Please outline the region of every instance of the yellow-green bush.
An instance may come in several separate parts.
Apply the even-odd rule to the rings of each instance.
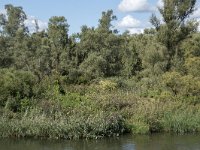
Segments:
[[[187,70],[188,73],[194,76],[199,77],[200,77],[200,57],[189,57],[191,58],[187,58],[185,62],[185,66]]]
[[[187,75],[183,76],[179,73],[177,72],[168,72],[163,75],[163,84],[171,91],[175,94],[178,95],[191,96],[195,96],[200,94],[200,82],[199,78],[195,77],[191,75]]]
[[[99,83],[99,87],[104,90],[113,90],[117,88],[117,83],[110,80],[101,80]]]

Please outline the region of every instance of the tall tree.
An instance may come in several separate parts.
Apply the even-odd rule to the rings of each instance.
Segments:
[[[103,32],[108,31],[108,32],[112,30],[110,29],[112,26],[111,22],[117,19],[117,17],[113,14],[113,10],[109,10],[105,12],[102,12],[102,16],[100,20],[99,18],[99,27],[98,28],[102,30],[103,30],[105,31]]]
[[[77,45],[78,58],[81,70],[85,70],[88,74],[89,71],[92,75],[92,70],[96,69],[97,70],[93,72],[99,72],[94,76],[97,76],[97,74],[101,76],[111,76],[118,75],[120,74],[121,64],[121,55],[120,55],[122,48],[123,38],[116,34],[115,35],[115,30],[112,30],[112,21],[116,19],[116,16],[114,15],[112,10],[109,10],[105,12],[102,12],[102,16],[99,20],[99,24],[97,28],[90,28],[86,26],[83,26],[80,34],[79,35],[80,42]],[[91,67],[88,72],[86,67],[89,63],[93,61],[95,58],[96,60],[92,65],[91,63]],[[100,67],[100,64],[103,64],[103,67]],[[96,67],[98,66],[99,68]]]
[[[190,21],[188,21],[189,16],[194,12],[195,8],[196,0],[163,0],[164,6],[160,8],[159,7],[159,11],[162,16],[164,22],[165,23],[161,24],[158,18],[154,15],[152,16],[150,20],[157,30],[158,31],[157,36],[158,41],[162,43],[166,47],[168,51],[168,55],[167,57],[168,61],[167,70],[168,70],[172,67],[173,61],[174,59],[181,58],[182,54],[179,48],[181,42],[194,32],[196,31],[196,24],[192,24],[194,23]]]
[[[7,16],[5,15],[1,15],[0,18],[0,25],[4,30],[5,33],[10,36],[15,36],[17,31],[20,30],[24,30],[22,31],[26,32],[28,31],[24,24],[24,22],[26,19],[27,18],[25,13],[22,8],[23,7],[16,7],[10,4],[9,5],[5,5],[5,8]]]
[[[17,63],[21,62],[20,58],[24,57],[25,55],[22,54],[25,49],[24,47],[26,44],[24,43],[26,43],[24,39],[27,37],[28,29],[25,27],[24,22],[26,18],[26,15],[22,8],[23,7],[16,7],[10,4],[9,5],[5,5],[6,14],[1,14],[0,17],[0,27],[2,31],[1,32],[1,40],[0,40],[2,44],[0,46],[1,59],[0,66],[3,67],[8,67],[13,66],[17,59],[19,60]]]
[[[69,26],[65,17],[61,16],[62,17],[55,16],[50,18],[48,26],[48,34],[51,45],[52,60],[53,68],[57,72],[59,72],[61,68],[60,69],[61,58],[64,52],[65,53],[66,53],[68,41],[68,30]]]
[[[106,61],[107,65],[105,70],[106,70],[105,74],[106,76],[110,76],[119,75],[121,70],[122,65],[121,60],[121,52],[123,48],[122,46],[123,40],[123,38],[114,33],[118,32],[116,30],[112,30],[112,21],[116,20],[118,18],[113,14],[113,10],[109,10],[105,12],[102,12],[102,16],[101,17],[99,20],[99,24],[97,29],[96,30],[97,34],[99,38],[98,41],[99,46],[100,44],[100,52],[102,56]]]

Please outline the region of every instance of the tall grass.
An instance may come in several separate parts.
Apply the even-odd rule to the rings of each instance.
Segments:
[[[141,134],[148,134],[156,132],[166,132],[182,134],[200,131],[200,103],[189,103],[185,100],[181,100],[185,97],[173,96],[167,92],[163,94],[163,92],[155,92],[150,92],[150,96],[141,97],[141,93],[138,95],[134,88],[129,89],[116,87],[114,88],[108,88],[105,84],[103,88],[96,85],[91,85],[89,86],[77,86],[66,88],[65,94],[60,94],[57,87],[50,91],[41,99],[37,99],[38,102],[31,107],[30,106],[26,108],[27,105],[22,105],[24,106],[21,112],[13,112],[6,107],[1,109],[0,110],[1,117],[0,118],[0,137],[27,137],[42,138],[65,139],[90,138],[97,138],[113,136],[118,136],[124,133]]]
[[[60,114],[53,114],[57,115],[57,119],[52,117],[48,117],[44,114],[37,115],[31,116],[30,114],[25,116],[20,119],[16,118],[9,119],[4,116],[0,118],[0,137],[28,137],[41,138],[66,139],[89,138],[100,138],[106,136],[118,136],[126,131],[123,118],[119,114],[111,113],[98,112],[95,114],[89,114],[91,115],[83,114],[74,114],[70,116],[66,116],[64,115],[60,116]]]

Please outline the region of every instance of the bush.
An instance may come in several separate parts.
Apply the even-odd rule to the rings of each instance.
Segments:
[[[10,69],[1,69],[0,72],[0,77],[1,75],[0,82],[0,106],[5,106],[6,102],[7,101],[16,101],[16,104],[13,105],[20,105],[17,101],[25,98],[30,98],[34,96],[33,89],[33,87],[36,82],[36,78],[31,72],[25,71],[18,71]],[[12,103],[14,102],[10,102]]]
[[[188,73],[194,76],[199,77],[200,77],[200,57],[194,57],[186,59],[185,65]]]
[[[91,54],[90,54],[86,60],[80,65],[80,70],[82,71],[85,76],[89,76],[90,78],[90,80],[96,78],[103,77],[105,72],[106,64],[106,60],[101,56],[97,53],[93,53]]]
[[[200,81],[198,77],[195,77],[191,75],[187,75],[183,76],[177,72],[168,72],[163,75],[163,83],[166,88],[175,95],[183,97],[183,99],[189,99],[187,98],[194,99],[192,98],[199,99],[200,97]],[[169,93],[168,94],[169,96]]]
[[[114,82],[110,80],[101,80],[99,83],[99,87],[104,90],[113,90],[117,88],[117,83]]]

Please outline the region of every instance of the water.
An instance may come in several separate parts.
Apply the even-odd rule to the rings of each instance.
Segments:
[[[157,135],[145,136],[133,136],[129,135],[123,136],[119,138],[109,138],[98,140],[81,140],[69,141],[43,140],[35,140],[31,139],[25,140],[3,139],[0,139],[0,150],[200,150],[200,135],[185,135],[179,136],[167,135],[155,134]]]

